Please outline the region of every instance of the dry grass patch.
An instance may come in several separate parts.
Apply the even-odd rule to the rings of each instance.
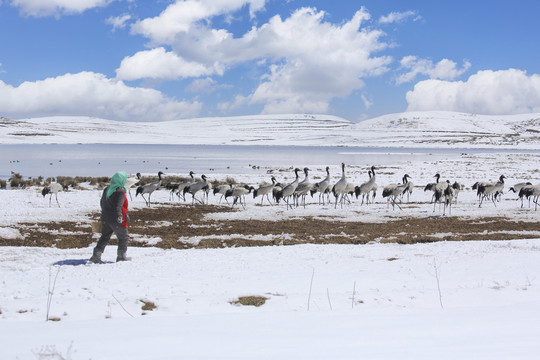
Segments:
[[[208,220],[211,214],[236,211],[227,206],[174,204],[160,203],[157,207],[131,210],[130,217],[129,232],[134,239],[157,238],[162,240],[154,245],[137,241],[131,241],[128,246],[146,247],[153,246],[164,249],[213,248],[307,244],[365,244],[371,242],[409,244],[446,241],[528,239],[537,238],[540,221],[532,222],[517,221],[501,217],[488,217],[472,219],[453,217],[401,218],[381,222],[343,221],[329,217],[304,217],[296,219],[287,219],[277,222],[270,220]],[[22,238],[12,239],[0,238],[0,246],[24,246],[68,248],[86,248],[97,240],[97,236],[93,236],[91,223],[99,218],[99,213],[91,213],[86,223],[67,221],[39,223],[21,223],[13,227],[19,231]],[[110,245],[118,244],[116,239],[113,235]]]
[[[265,304],[266,300],[268,300],[268,298],[263,296],[243,296],[234,301],[229,302],[234,305],[251,306],[259,307]]]
[[[156,309],[157,309],[157,305],[154,302],[146,300],[140,299],[138,300],[143,304],[141,308],[144,311],[152,311]]]

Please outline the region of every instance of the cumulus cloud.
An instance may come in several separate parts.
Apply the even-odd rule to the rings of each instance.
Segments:
[[[330,100],[335,97],[345,97],[353,91],[364,86],[362,78],[379,75],[387,71],[391,59],[385,56],[377,57],[372,55],[388,46],[379,40],[383,33],[377,30],[361,29],[362,24],[371,17],[363,8],[355,13],[351,20],[336,26],[324,21],[325,13],[311,8],[304,8],[298,10],[284,21],[278,16],[271,19],[269,23],[259,29],[257,38],[270,45],[273,53],[280,55],[281,62],[272,64],[258,87],[250,96],[250,102],[264,104],[264,113],[288,112],[327,112]]]
[[[113,29],[114,32],[115,30],[125,28],[126,24],[131,18],[130,14],[126,14],[121,16],[115,17],[110,17],[105,20],[106,25],[107,24],[112,25]]]
[[[415,56],[405,56],[400,63],[400,68],[406,70],[407,72],[397,77],[396,84],[400,85],[400,84],[413,81],[419,74],[428,76],[432,79],[448,80],[452,80],[460,76],[468,70],[471,66],[470,62],[464,60],[461,68],[459,68],[455,62],[448,59],[444,59],[435,64],[431,60],[421,59]]]
[[[152,42],[159,44],[172,44],[176,36],[181,33],[188,33],[199,21],[221,15],[229,14],[240,9],[247,4],[250,8],[250,13],[252,17],[259,11],[264,9],[265,0],[208,0],[204,1],[194,0],[185,0],[183,1],[177,1],[169,6],[158,16],[141,20],[134,24],[131,29],[133,33],[142,35],[152,40]]]
[[[379,75],[387,71],[391,58],[386,56],[375,57],[375,53],[388,47],[380,39],[385,33],[361,26],[370,18],[370,14],[363,8],[355,13],[350,20],[337,25],[325,21],[326,12],[310,8],[300,8],[283,20],[278,14],[271,18],[267,23],[252,29],[238,39],[224,29],[212,29],[203,24],[193,24],[193,20],[180,22],[186,31],[170,31],[166,33],[145,32],[154,41],[171,42],[172,51],[168,52],[161,48],[139,53],[123,61],[117,72],[118,78],[126,80],[140,78],[158,78],[162,79],[195,76],[219,75],[228,69],[242,63],[253,62],[265,70],[256,89],[250,94],[237,97],[247,104],[263,104],[263,113],[286,112],[327,112],[331,98],[347,96],[354,90],[365,86],[361,78]],[[162,14],[158,19],[164,23],[157,22],[157,18],[151,19],[156,29],[172,29],[167,24],[168,17]],[[236,99],[232,104],[222,103],[220,109],[233,109],[240,103]],[[199,18],[208,12],[199,11],[199,16],[190,13],[191,18]],[[193,71],[185,71],[178,65],[181,61],[190,65],[183,67]],[[151,66],[161,61],[168,65]],[[162,60],[150,59],[149,54]],[[188,6],[183,2],[175,6]],[[220,11],[225,11],[220,1]]]
[[[173,52],[167,52],[162,46],[154,49],[139,52],[132,56],[125,57],[116,71],[118,79],[125,80],[134,80],[143,78],[162,79],[170,80],[173,79],[204,76],[214,74],[222,74],[223,70],[219,64],[206,65],[202,63],[187,61]]]
[[[33,17],[38,17],[55,16],[77,14],[82,13],[87,10],[97,7],[104,7],[115,0],[12,0],[11,5],[20,9],[22,14]]]
[[[413,21],[421,20],[421,16],[418,15],[417,11],[408,10],[410,11],[402,12],[392,12],[389,14],[385,16],[381,16],[379,20],[379,23],[383,24],[398,23],[404,21],[409,18],[414,17]]]
[[[540,75],[536,74],[528,75],[525,71],[514,69],[495,71],[487,70],[481,71],[469,77],[467,81],[445,81],[432,79],[418,82],[412,91],[407,92],[406,96],[409,111],[424,110],[439,110],[456,111],[483,114],[512,114],[536,112],[540,112]]]
[[[14,117],[29,117],[51,115],[85,115],[117,120],[134,121],[149,121],[170,120],[196,116],[200,110],[201,104],[197,102],[178,101],[168,98],[157,90],[126,86],[121,80],[108,79],[105,75],[91,72],[82,72],[75,74],[69,74],[34,82],[25,82],[16,87],[12,86],[0,81],[0,108],[5,116]]]

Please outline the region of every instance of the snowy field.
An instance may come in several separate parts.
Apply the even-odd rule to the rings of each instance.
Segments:
[[[14,359],[374,359],[537,359],[540,349],[540,233],[526,240],[449,242],[408,245],[373,243],[365,245],[308,245],[213,249],[164,250],[152,247],[129,247],[130,262],[115,263],[116,247],[106,248],[104,265],[87,264],[93,247],[76,249],[0,247],[0,359]],[[261,218],[271,221],[309,216],[331,217],[338,221],[389,221],[404,217],[426,218],[442,215],[442,209],[432,210],[431,194],[422,190],[438,171],[444,180],[459,181],[465,185],[449,216],[468,218],[503,217],[517,221],[538,222],[540,213],[526,203],[522,209],[516,195],[507,189],[522,181],[540,184],[540,153],[466,154],[446,161],[428,162],[418,161],[382,166],[377,170],[378,193],[375,204],[361,206],[361,199],[337,208],[317,204],[317,195],[304,207],[288,210],[283,206],[258,206],[260,199],[247,198],[246,208],[230,213],[215,213],[212,218],[241,219]],[[17,224],[68,220],[90,222],[88,214],[99,210],[99,189],[74,190],[58,193],[60,207],[40,195],[40,188],[0,191],[0,237],[18,239]],[[403,210],[390,210],[381,196],[383,186],[400,181],[405,172],[416,185],[409,203],[402,203]],[[471,185],[478,180],[496,181],[502,173],[506,176],[505,193],[496,205],[488,201],[480,208]],[[367,158],[364,164],[347,164],[347,179],[357,185],[367,180],[367,168],[372,165]],[[268,169],[233,175],[237,181],[256,185],[269,180]],[[341,176],[339,164],[320,164],[311,170],[311,182],[319,181],[329,165],[334,183]],[[263,296],[267,301],[260,307],[235,304],[243,296]],[[163,207],[169,203],[169,193],[163,189],[152,196]],[[280,182],[292,181],[292,172],[273,169]],[[130,203],[130,209],[144,208],[145,204],[139,196]],[[227,173],[216,173],[211,180],[225,180]],[[210,195],[210,204],[217,204],[218,198]],[[153,304],[155,309],[142,309]]]

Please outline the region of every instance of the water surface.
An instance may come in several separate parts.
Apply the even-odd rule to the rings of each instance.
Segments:
[[[485,149],[422,149],[388,148],[335,147],[289,146],[175,145],[144,145],[82,144],[35,144],[30,145],[0,145],[0,178],[8,179],[12,171],[27,177],[46,176],[109,176],[120,169],[132,174],[137,172],[146,173],[156,173],[160,171],[177,174],[186,174],[191,170],[198,174],[212,172],[229,174],[238,174],[253,166],[296,167],[323,165],[337,166],[342,162],[347,164],[365,166],[398,164],[417,160],[435,161],[460,156],[464,153],[497,152],[511,152],[507,150]],[[514,151],[519,153],[540,151]]]

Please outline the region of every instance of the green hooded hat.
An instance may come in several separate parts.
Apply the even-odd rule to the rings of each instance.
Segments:
[[[128,176],[126,172],[124,171],[120,171],[118,172],[117,172],[112,176],[111,181],[106,193],[106,198],[109,198],[117,189],[118,188],[122,188],[126,193],[125,184]]]

